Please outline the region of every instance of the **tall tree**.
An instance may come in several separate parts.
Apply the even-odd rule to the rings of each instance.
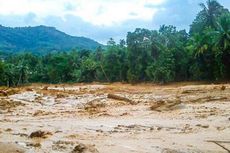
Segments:
[[[230,13],[224,13],[219,19],[217,23],[217,27],[214,33],[213,33],[215,37],[214,36],[215,50],[215,54],[217,59],[218,65],[222,68],[221,71],[222,74],[226,76],[224,77],[230,78]],[[223,66],[225,67],[222,67]]]
[[[192,24],[191,26],[190,33],[190,34],[201,33],[204,29],[209,27],[215,29],[216,25],[216,20],[224,13],[228,12],[228,10],[226,9],[215,0],[207,0],[206,4],[202,3],[200,5],[202,9],[198,14],[196,18]]]
[[[145,69],[146,69],[150,59],[151,49],[151,38],[152,34],[150,30],[137,28],[134,32],[129,32],[127,36],[128,55],[129,67],[128,73],[127,75],[129,82],[143,81],[147,79],[146,78]]]

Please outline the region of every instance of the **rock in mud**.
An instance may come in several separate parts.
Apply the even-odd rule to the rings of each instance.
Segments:
[[[209,125],[205,125],[198,124],[195,126],[199,127],[204,128],[209,128]]]
[[[9,132],[13,131],[12,130],[11,128],[8,128],[4,131]]]
[[[72,151],[71,153],[99,153],[97,149],[93,146],[89,146],[81,143],[76,146],[75,147]]]
[[[108,94],[107,97],[107,98],[116,100],[123,101],[127,102],[133,105],[135,104],[135,102],[127,98],[119,96],[119,95],[112,94]]]
[[[41,130],[33,132],[32,132],[29,137],[32,138],[46,138],[51,135],[53,134],[51,132],[39,131]]]
[[[69,152],[67,150],[70,148],[74,148],[72,147],[76,144],[74,142],[70,141],[63,141],[59,140],[59,141],[53,143],[52,148],[53,150],[58,151],[65,152]]]
[[[180,100],[181,99],[177,99],[174,101],[167,101],[161,100],[154,103],[154,104],[150,106],[150,109],[156,111],[161,111],[159,112],[163,111],[166,111],[171,110],[176,106],[182,103]]]
[[[3,90],[0,90],[0,96],[7,96],[7,92]]]
[[[100,99],[97,99],[93,100],[85,104],[84,109],[84,111],[90,114],[90,115],[97,114],[101,112],[102,112],[102,108],[105,108],[106,106],[106,104],[101,102]]]
[[[24,90],[29,91],[33,91],[33,89],[31,88],[27,88]]]
[[[160,107],[164,105],[165,105],[165,101],[161,101],[163,100],[159,101],[153,104],[150,108],[151,110],[155,110]]]
[[[47,115],[52,114],[52,112],[48,112],[40,110],[38,110],[32,114],[34,115],[32,116],[43,116]]]
[[[162,153],[184,153],[186,152],[182,152],[177,150],[165,148],[165,149],[162,150]]]
[[[60,93],[59,94],[58,93],[56,97],[57,99],[61,98],[65,98],[67,96],[65,95]]]
[[[45,86],[41,89],[44,90],[48,90],[48,86]]]
[[[29,147],[40,148],[41,146],[41,144],[39,143],[28,143],[25,145]]]
[[[226,88],[226,86],[221,86],[221,90],[225,90]]]

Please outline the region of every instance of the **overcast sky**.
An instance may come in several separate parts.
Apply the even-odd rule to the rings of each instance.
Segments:
[[[76,36],[83,36],[91,38],[104,44],[111,36],[116,40],[125,38],[128,31],[132,31],[139,26],[141,28],[158,29],[161,24],[171,24],[176,26],[180,29],[188,29],[193,20],[200,9],[198,4],[207,0],[0,0],[0,24],[4,26],[16,27],[27,26],[35,26],[40,25],[53,26],[62,31],[68,34]],[[227,8],[230,9],[230,0],[219,0],[219,2]]]

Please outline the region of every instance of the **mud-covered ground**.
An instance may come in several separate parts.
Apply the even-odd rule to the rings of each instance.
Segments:
[[[32,153],[36,152],[41,153],[126,153],[175,153],[179,152],[192,153],[196,152],[217,153],[227,153],[230,148],[230,84],[206,85],[191,83],[184,83],[160,86],[151,84],[144,84],[132,85],[115,83],[117,84],[94,84],[56,85],[34,84],[33,85],[14,89],[0,88],[0,153],[18,153],[25,152]]]

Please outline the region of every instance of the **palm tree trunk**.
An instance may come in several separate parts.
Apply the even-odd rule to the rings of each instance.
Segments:
[[[110,82],[110,81],[107,76],[103,68],[103,67],[101,63],[100,66],[104,75],[108,82]]]

